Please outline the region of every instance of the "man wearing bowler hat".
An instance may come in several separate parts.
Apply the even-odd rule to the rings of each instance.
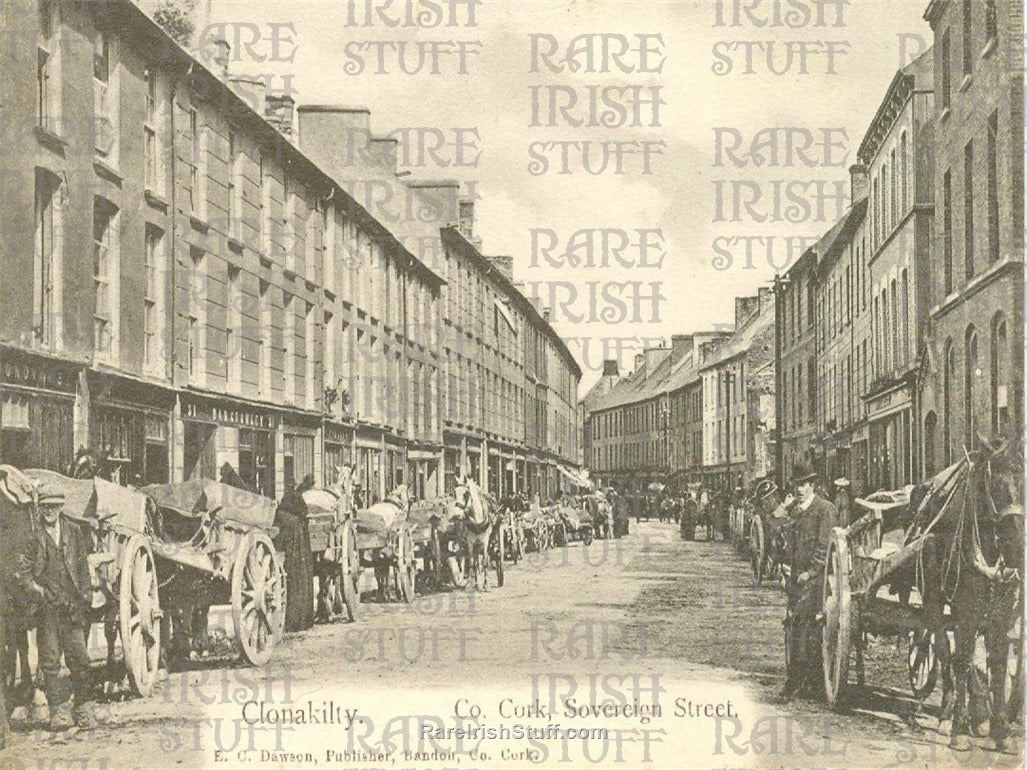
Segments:
[[[16,558],[15,581],[26,597],[30,597],[37,608],[37,634],[38,656],[50,712],[50,725],[52,732],[70,727],[67,705],[60,703],[59,673],[62,653],[71,676],[75,707],[72,716],[76,726],[91,729],[95,724],[90,698],[90,669],[85,640],[88,627],[87,613],[91,596],[90,572],[87,558],[89,547],[87,536],[77,523],[62,513],[65,497],[59,488],[45,484],[38,490],[36,503],[40,518],[32,539]]]
[[[788,606],[785,623],[792,640],[786,682],[783,695],[786,699],[802,689],[812,689],[821,679],[820,630],[817,620],[821,599],[821,580],[826,560],[828,542],[832,528],[838,524],[837,510],[833,504],[816,494],[815,487],[819,475],[808,466],[800,464],[795,467],[792,480],[796,503],[793,508],[788,547],[791,570],[787,586]],[[785,505],[793,501],[786,498]]]

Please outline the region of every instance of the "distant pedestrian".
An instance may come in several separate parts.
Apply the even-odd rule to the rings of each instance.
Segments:
[[[837,510],[839,524],[842,526],[848,526],[852,523],[853,509],[852,498],[849,479],[842,477],[834,481],[835,492],[833,502]]]

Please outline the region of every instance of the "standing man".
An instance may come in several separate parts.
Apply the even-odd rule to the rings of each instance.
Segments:
[[[782,696],[787,699],[802,689],[808,690],[819,682],[821,677],[820,630],[816,617],[820,610],[822,577],[826,559],[828,542],[832,528],[838,524],[837,511],[834,505],[816,494],[815,489],[818,476],[810,467],[800,464],[795,467],[792,483],[799,501],[793,508],[788,549],[791,569],[787,586],[786,645],[791,645],[786,682]],[[797,499],[790,493],[784,502],[785,509]]]
[[[85,641],[89,625],[86,616],[91,597],[90,571],[87,559],[89,544],[87,536],[78,524],[62,513],[66,497],[59,488],[45,485],[39,490],[37,504],[41,519],[34,538],[16,558],[15,580],[26,596],[31,596],[38,608],[37,636],[39,667],[43,674],[45,690],[49,707],[51,732],[70,727],[66,704],[59,704],[60,692],[58,682],[62,653],[71,675],[75,707],[72,716],[76,726],[88,729],[96,727],[90,700],[90,666]]]
[[[849,526],[852,522],[852,514],[853,510],[852,501],[852,496],[850,490],[850,482],[845,476],[834,480],[834,496],[833,503],[837,510],[839,526]]]

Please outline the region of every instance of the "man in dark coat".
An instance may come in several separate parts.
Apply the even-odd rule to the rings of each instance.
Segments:
[[[818,476],[809,466],[799,465],[795,468],[792,484],[796,491],[797,501],[793,508],[788,543],[789,561],[791,568],[787,587],[788,605],[785,623],[792,640],[791,652],[783,696],[787,699],[801,689],[813,687],[822,677],[820,651],[820,628],[817,622],[817,615],[820,610],[821,586],[831,529],[838,524],[837,511],[834,505],[816,494],[815,487]],[[785,507],[793,501],[786,498]]]
[[[698,516],[698,508],[693,492],[687,492],[682,505],[680,519],[680,530],[682,538],[689,541],[694,540],[695,534],[696,521]]]
[[[37,610],[37,638],[39,667],[42,672],[50,713],[50,725],[52,732],[69,727],[66,704],[60,704],[59,674],[62,653],[71,675],[74,699],[73,719],[76,726],[92,729],[95,725],[91,701],[90,665],[86,647],[87,613],[91,600],[90,570],[87,559],[90,546],[88,536],[77,523],[61,513],[65,500],[63,492],[55,487],[45,486],[39,490],[37,503],[41,520],[32,539],[17,556],[14,580],[24,596],[30,597]]]

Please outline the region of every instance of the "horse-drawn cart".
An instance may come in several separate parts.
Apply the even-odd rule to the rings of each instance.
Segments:
[[[89,618],[91,622],[104,622],[108,648],[108,665],[113,663],[114,642],[120,636],[125,668],[131,688],[141,696],[149,695],[156,681],[160,657],[160,625],[162,616],[154,556],[157,517],[153,503],[143,493],[99,479],[82,480],[69,478],[52,471],[32,469],[22,475],[9,466],[2,466],[0,473],[6,480],[2,485],[8,490],[20,487],[27,493],[24,483],[44,483],[65,493],[64,514],[86,528],[91,535],[93,552],[89,556],[92,596]],[[16,519],[4,511],[4,539],[13,543]],[[23,496],[25,513],[23,523],[30,524],[33,513],[28,498]],[[11,497],[0,495],[0,501],[12,502]]]
[[[155,501],[159,511],[155,536],[150,543],[161,588],[165,593],[167,607],[204,611],[209,605],[231,603],[235,638],[243,657],[253,665],[261,665],[268,661],[283,632],[286,601],[284,573],[281,558],[273,545],[275,502],[257,494],[203,479],[173,484],[147,486],[142,491]]]
[[[345,510],[344,497],[333,489],[311,488],[302,493],[309,533],[309,546],[314,559],[313,572],[319,583],[318,600],[320,614],[329,618],[344,613],[350,621],[355,621],[359,615],[361,567],[356,525],[349,510]]]
[[[1023,526],[1018,494],[1009,492],[1022,470],[1017,464],[991,467],[997,452],[953,464],[919,488],[879,494],[855,501],[866,513],[848,527],[836,527],[830,536],[822,588],[822,645],[825,692],[829,704],[837,706],[847,686],[851,653],[855,653],[858,676],[862,679],[862,646],[865,633],[909,638],[908,673],[914,696],[921,702],[933,689],[940,675],[945,678],[947,703],[952,677],[967,676],[978,633],[985,635],[989,650],[986,675],[992,679],[988,688],[993,700],[992,734],[998,745],[1004,737],[1006,704],[1003,693],[1011,692],[1016,702],[1022,698],[1021,641],[1014,629],[1022,611]],[[962,738],[962,699],[968,683],[956,681],[952,739],[954,747]],[[954,633],[952,669],[948,669],[950,632]]]
[[[409,518],[409,501],[405,487],[397,489],[388,499],[356,512],[356,540],[362,567],[373,567],[378,585],[379,600],[385,601],[391,577],[399,599],[409,604],[414,601],[417,575],[414,528]]]

